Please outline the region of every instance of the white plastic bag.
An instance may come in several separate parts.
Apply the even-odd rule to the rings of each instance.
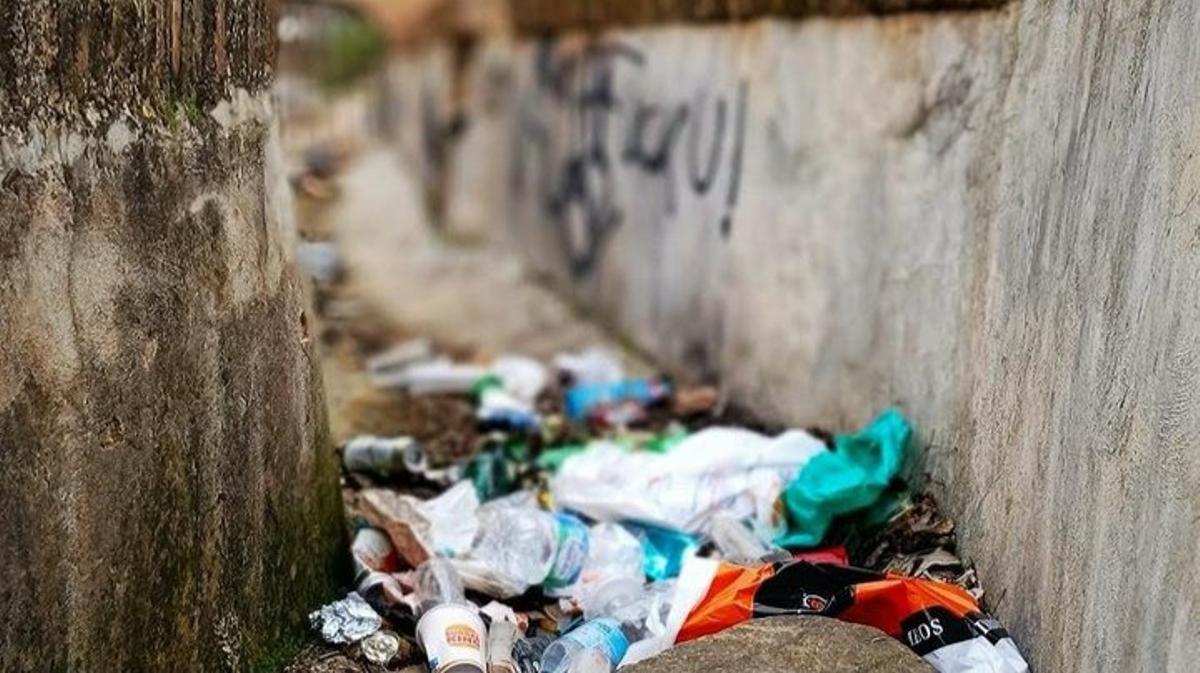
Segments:
[[[801,430],[792,430],[773,438],[743,429],[716,427],[693,434],[665,453],[633,451],[608,442],[594,442],[585,451],[567,459],[550,483],[555,501],[565,509],[576,511],[601,522],[631,520],[693,532],[702,532],[708,517],[718,510],[740,518],[752,519],[764,526],[775,528],[781,525],[774,505],[784,487],[813,456],[827,449],[821,441]]]

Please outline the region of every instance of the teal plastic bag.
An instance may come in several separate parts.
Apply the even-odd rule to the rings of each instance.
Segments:
[[[834,450],[816,456],[809,461],[783,491],[782,497],[786,512],[788,528],[775,542],[787,548],[804,548],[820,546],[833,518],[872,506],[876,502],[903,465],[907,447],[912,435],[911,426],[896,409],[888,409],[863,430],[855,434],[836,436]]]
[[[676,577],[680,574],[684,562],[698,551],[700,544],[696,537],[687,533],[668,528],[629,521],[623,521],[622,525],[640,541],[644,554],[644,572],[653,582]]]

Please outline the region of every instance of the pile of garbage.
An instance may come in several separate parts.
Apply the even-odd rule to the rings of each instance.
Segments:
[[[889,409],[857,433],[835,435],[798,429],[770,433],[735,422],[712,387],[678,387],[665,377],[627,378],[617,358],[600,349],[559,355],[550,366],[524,356],[501,356],[485,364],[456,362],[436,355],[426,341],[402,344],[368,360],[368,374],[377,386],[401,388],[411,395],[463,395],[474,403],[478,440],[471,454],[441,463],[423,443],[408,437],[358,436],[341,447],[354,528],[355,591],[309,617],[324,639],[376,664],[396,663],[399,652],[421,648],[432,673],[604,673],[653,656],[675,645],[754,619],[786,614],[824,615],[876,627],[899,640],[943,673],[1027,671],[1027,666],[1003,627],[986,613],[974,570],[956,555],[953,522],[941,515],[931,497],[910,492],[900,477],[913,431],[899,411]]]

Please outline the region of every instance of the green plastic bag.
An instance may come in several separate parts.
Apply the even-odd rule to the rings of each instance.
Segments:
[[[535,461],[536,468],[543,471],[556,472],[561,466],[564,461],[573,456],[583,452],[587,445],[580,443],[560,445],[548,448],[542,451]]]
[[[907,447],[912,435],[911,426],[896,409],[888,409],[863,430],[855,434],[836,436],[834,450],[816,456],[810,460],[784,490],[781,496],[786,510],[788,530],[775,541],[782,546],[792,548],[816,547],[822,543],[833,518],[872,506],[880,497],[903,464]]]

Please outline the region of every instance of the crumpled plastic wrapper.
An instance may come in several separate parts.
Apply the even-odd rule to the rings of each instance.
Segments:
[[[399,650],[401,642],[399,637],[393,632],[382,630],[374,633],[364,639],[361,646],[364,657],[369,661],[383,666],[393,659]]]
[[[308,616],[314,629],[319,630],[325,642],[334,644],[343,644],[359,641],[377,631],[382,627],[383,620],[369,604],[356,592],[350,592],[346,598],[326,605]]]

